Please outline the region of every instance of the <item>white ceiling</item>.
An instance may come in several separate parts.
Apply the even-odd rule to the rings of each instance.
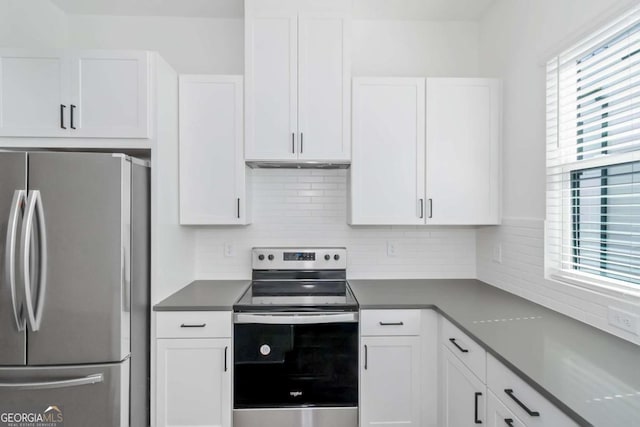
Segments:
[[[68,14],[101,15],[145,16],[169,16],[223,18],[241,18],[243,14],[243,0],[52,0],[56,5]],[[494,0],[354,0],[354,17],[365,19],[399,19],[422,20],[477,20]]]

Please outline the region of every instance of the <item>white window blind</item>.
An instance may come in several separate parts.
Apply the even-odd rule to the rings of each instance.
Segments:
[[[556,277],[574,279],[589,284],[631,288],[640,291],[640,10],[634,10],[607,27],[551,60],[547,63],[547,214],[545,244],[546,248],[546,274]]]

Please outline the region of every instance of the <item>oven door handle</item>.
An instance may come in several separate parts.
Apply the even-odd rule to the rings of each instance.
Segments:
[[[275,313],[264,314],[244,313],[236,313],[234,316],[234,323],[239,324],[279,324],[284,325],[307,324],[345,323],[351,323],[358,322],[358,312],[352,313],[339,313],[307,314]]]

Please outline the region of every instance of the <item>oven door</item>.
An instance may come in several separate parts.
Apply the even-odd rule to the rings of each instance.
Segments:
[[[234,321],[234,409],[273,408],[337,408],[358,407],[358,312],[341,313],[235,313]]]

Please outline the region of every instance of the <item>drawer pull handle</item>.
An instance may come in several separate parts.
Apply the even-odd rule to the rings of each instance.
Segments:
[[[474,416],[475,419],[474,420],[475,424],[482,424],[482,421],[478,419],[478,410],[479,412],[478,398],[483,395],[482,394],[481,392],[475,392],[474,403],[475,403]]]
[[[522,402],[514,395],[513,389],[505,389],[504,392],[515,402],[530,416],[533,417],[539,417],[540,413],[537,411],[532,411]]]
[[[404,324],[402,321],[398,322],[383,322],[381,321],[379,322],[380,326],[403,326]]]
[[[449,338],[449,341],[463,353],[467,353],[470,351],[467,349],[465,349],[462,347],[457,343],[455,338]]]
[[[505,418],[507,419],[504,419],[506,425],[511,426],[509,427],[513,427],[514,424],[512,423],[514,422],[513,419],[509,418]]]
[[[184,328],[204,328],[206,325],[206,323],[198,324],[184,324],[184,323],[179,327]]]

